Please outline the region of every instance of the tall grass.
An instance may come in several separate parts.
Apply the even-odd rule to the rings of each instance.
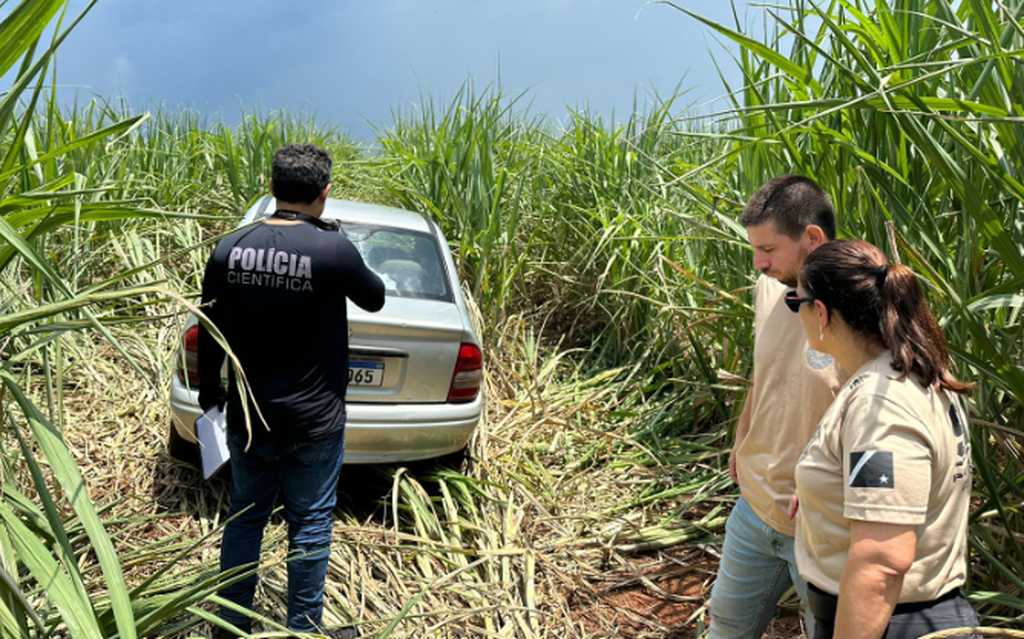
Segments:
[[[126,639],[155,631],[169,620],[207,600],[227,577],[208,565],[183,582],[179,565],[195,544],[125,544],[110,527],[138,526],[137,518],[115,523],[100,515],[109,505],[94,502],[75,458],[64,442],[66,381],[76,375],[69,361],[90,361],[91,353],[82,354],[82,344],[103,338],[152,389],[162,387],[169,370],[165,345],[152,349],[131,329],[164,312],[172,289],[191,290],[195,285],[205,238],[198,220],[235,212],[260,191],[272,151],[285,140],[301,137],[323,142],[342,138],[305,117],[249,116],[239,128],[199,126],[196,114],[132,114],[122,105],[94,101],[66,114],[42,87],[58,45],[92,7],[93,2],[74,20],[67,19],[67,2],[57,0],[23,0],[8,7],[0,27],[0,76],[13,72],[12,86],[0,96],[0,278],[5,291],[0,308],[0,418],[2,422],[3,498],[0,502],[0,632],[7,637],[47,636],[55,631],[83,637],[119,636]],[[125,571],[145,565],[145,578],[128,582]],[[47,26],[54,23],[52,40],[42,39]]]
[[[899,256],[921,273],[954,351],[959,375],[976,381],[974,443],[980,506],[972,512],[975,598],[1024,612],[1020,540],[1024,469],[1019,450],[1023,413],[1021,305],[1024,190],[1018,172],[1024,158],[1019,97],[1024,89],[1022,4],[933,0],[794,2],[765,10],[775,28],[766,43],[671,4],[741,46],[738,61],[744,78],[729,109],[703,132],[669,116],[669,103],[614,127],[580,114],[571,118],[566,132],[548,131],[540,139],[520,133],[497,147],[541,158],[531,164],[429,165],[431,185],[454,179],[477,180],[485,169],[492,189],[477,198],[501,204],[526,210],[500,229],[443,214],[444,201],[430,209],[449,225],[449,235],[478,249],[498,241],[518,259],[513,269],[497,263],[496,272],[517,278],[524,296],[484,295],[483,308],[516,308],[586,348],[603,365],[643,362],[647,394],[691,392],[701,396],[680,408],[706,416],[690,422],[722,421],[734,406],[732,390],[719,384],[720,372],[745,374],[749,363],[750,309],[742,292],[753,279],[742,230],[732,221],[741,202],[767,178],[791,171],[813,176],[832,194],[840,214],[840,233],[887,246],[885,222],[895,223]],[[433,191],[403,182],[405,168],[423,160],[411,138],[455,147],[472,139],[430,116],[390,131],[383,145],[393,180],[430,198]],[[447,113],[482,128],[518,131],[492,95],[482,98],[493,110],[474,108],[473,97],[454,100]],[[661,421],[657,440],[675,431]]]
[[[1024,95],[1024,30],[1021,19],[1024,3],[930,0],[795,2],[766,10],[776,27],[773,39],[764,46],[729,26],[714,24],[681,7],[673,5],[741,46],[742,90],[727,118],[734,132],[753,141],[731,145],[702,168],[734,174],[738,197],[772,174],[795,171],[813,176],[835,197],[841,233],[886,246],[885,222],[895,223],[899,256],[921,274],[952,346],[959,375],[980,382],[972,404],[976,415],[973,440],[980,504],[972,513],[971,547],[977,558],[972,575],[976,601],[998,600],[1020,614],[1024,609],[1019,504],[1024,503],[1024,468],[1019,449],[1024,412],[1024,382],[1020,291],[1024,280],[1024,230],[1020,223],[1024,198],[1018,167],[1024,162],[1024,111],[1015,96]]]
[[[90,184],[86,176],[67,169],[63,162],[69,154],[132,130],[141,118],[123,118],[75,139],[56,140],[48,138],[57,128],[34,126],[44,76],[57,47],[92,4],[67,27],[64,23],[66,3],[52,0],[24,0],[12,8],[0,25],[0,77],[17,67],[12,85],[0,101],[0,212],[0,238],[0,274],[8,291],[0,315],[0,343],[5,354],[0,370],[0,418],[3,422],[3,497],[0,504],[0,624],[5,637],[47,636],[59,628],[77,637],[117,636],[127,639],[149,632],[168,617],[203,599],[222,579],[214,572],[168,597],[162,569],[137,588],[129,588],[115,544],[53,419],[62,410],[64,362],[61,352],[62,334],[71,329],[55,319],[79,321],[107,339],[122,355],[131,358],[122,342],[110,331],[108,309],[155,292],[153,288],[110,286],[111,282],[87,283],[52,256],[67,244],[75,255],[87,244],[77,229],[84,223],[145,217],[147,212],[118,199],[94,197],[110,189]],[[33,365],[41,364],[46,410],[41,410],[25,390],[33,387]],[[56,19],[52,42],[41,40],[45,27]],[[18,116],[16,106],[23,97],[29,106]]]
[[[329,618],[340,623],[362,615],[366,627],[383,635],[415,636],[424,623],[438,632],[580,636],[577,606],[565,593],[571,588],[597,599],[596,576],[635,553],[715,539],[732,493],[722,456],[750,367],[753,270],[743,230],[734,222],[742,203],[761,182],[779,173],[801,171],[823,183],[838,205],[841,233],[886,246],[885,222],[894,222],[900,256],[921,274],[955,352],[958,375],[981,383],[973,400],[977,506],[972,515],[972,595],[991,622],[1024,614],[1021,506],[1024,500],[1021,286],[1024,282],[1021,96],[1024,87],[1022,1],[796,1],[763,10],[776,27],[764,43],[729,25],[704,24],[738,45],[743,86],[727,87],[734,102],[714,117],[689,118],[682,96],[663,100],[616,123],[575,111],[560,128],[530,114],[521,97],[468,85],[448,103],[398,111],[371,151],[303,114],[246,114],[235,128],[185,109],[136,113],[124,103],[96,100],[64,110],[39,88],[50,48],[20,31],[0,48],[0,62],[23,71],[0,103],[0,235],[0,344],[4,389],[6,498],[0,511],[0,565],[12,579],[0,581],[0,623],[21,637],[34,625],[78,624],[94,635],[152,632],[180,611],[173,632],[185,632],[201,619],[214,582],[202,577],[182,600],[168,594],[182,582],[184,559],[152,581],[117,580],[115,561],[141,561],[152,551],[103,542],[103,525],[77,497],[86,486],[58,442],[67,420],[64,388],[101,339],[154,388],[168,378],[178,332],[164,290],[194,296],[209,249],[252,198],[262,193],[272,151],[284,142],[302,140],[326,145],[334,154],[336,194],[424,211],[442,226],[481,314],[492,403],[474,449],[478,462],[467,475],[443,473],[433,479],[395,470],[385,531],[350,519],[332,571]],[[63,3],[25,0],[17,5],[31,21],[56,17]],[[60,571],[59,593],[33,590],[31,575]],[[95,582],[90,543],[104,549],[104,587]],[[54,480],[33,470],[36,441],[45,458],[36,465],[62,469]],[[369,586],[360,594],[344,586],[355,573]]]
[[[469,568],[425,593],[403,613],[405,601],[383,596],[371,608],[351,599],[328,617],[340,623],[360,609],[395,633],[413,634],[421,615],[437,615],[438,607],[457,606],[470,612],[438,617],[444,627],[573,627],[573,614],[561,588],[585,577],[559,582],[543,567],[549,559],[573,574],[575,562],[618,552],[632,553],[705,537],[722,526],[719,506],[688,524],[688,511],[723,487],[725,478],[714,469],[723,432],[717,423],[728,418],[730,390],[717,382],[717,363],[685,322],[691,310],[710,331],[731,340],[713,319],[726,310],[716,301],[732,295],[718,284],[728,272],[735,289],[748,284],[745,263],[717,272],[727,262],[692,265],[703,252],[703,231],[718,228],[714,213],[681,210],[689,201],[659,185],[683,168],[710,154],[709,145],[672,121],[667,104],[615,128],[577,113],[572,132],[557,131],[519,111],[497,91],[479,96],[469,90],[425,122],[403,115],[383,137],[379,153],[362,154],[338,134],[290,116],[248,116],[241,128],[230,129],[186,111],[138,116],[121,104],[91,103],[66,113],[49,106],[31,114],[35,135],[69,146],[123,120],[127,128],[91,150],[79,146],[44,169],[81,176],[83,206],[131,208],[125,219],[70,218],[50,235],[49,251],[65,277],[92,292],[89,301],[113,301],[98,315],[149,379],[167,379],[177,333],[162,317],[169,309],[150,297],[141,303],[124,299],[116,287],[162,286],[188,294],[196,289],[212,241],[231,226],[236,211],[265,188],[257,177],[245,182],[228,177],[268,161],[270,147],[245,141],[252,134],[317,140],[333,150],[337,163],[336,185],[343,194],[405,205],[434,214],[452,240],[467,282],[475,289],[492,353],[510,353],[509,371],[492,378],[506,407],[493,444],[482,444],[478,456],[496,455],[467,479],[448,478],[432,485],[479,487],[441,509],[414,487],[423,480],[403,475],[395,484],[394,526],[420,543],[391,553],[404,567],[398,591],[414,597],[417,583],[431,584],[448,573],[420,559],[405,564],[402,557],[451,553],[442,562],[446,570],[459,570],[467,547],[502,560]],[[89,333],[64,334],[41,353],[53,361],[87,359]],[[62,420],[60,385],[33,375],[29,366],[20,385],[55,398],[54,419]],[[525,537],[554,538],[555,557],[535,549],[505,556],[500,551]],[[506,518],[509,512],[536,512],[536,507],[568,518],[556,526],[527,516],[528,526]],[[565,333],[563,347],[596,347],[596,353],[552,351],[553,335]],[[83,329],[82,320],[60,307],[59,324],[68,330]],[[466,587],[483,590],[487,609],[458,597]],[[459,519],[469,527],[453,550],[448,522]],[[741,373],[743,347],[732,346],[723,361]],[[506,528],[505,536],[476,535],[473,527],[491,527],[493,519]],[[680,299],[673,290],[683,276],[700,283]],[[173,626],[181,631],[207,614],[189,603],[196,617]],[[79,366],[57,369],[55,379],[78,377]],[[617,485],[623,472],[643,469],[625,488]],[[529,445],[505,448],[504,440],[524,437]],[[620,503],[593,513],[592,503]],[[695,424],[711,427],[710,432],[693,434]],[[734,241],[726,246],[742,257],[743,249]],[[560,477],[557,492],[549,488],[552,475]],[[437,536],[445,549],[424,542]],[[681,461],[700,468],[675,469]]]
[[[668,103],[614,126],[576,113],[565,131],[522,132],[495,94],[458,97],[439,120],[430,112],[388,132],[382,143],[386,177],[407,204],[422,198],[465,252],[500,245],[505,260],[468,262],[469,277],[512,277],[514,285],[477,291],[485,310],[502,309],[493,318],[519,312],[571,346],[585,345],[592,366],[625,366],[622,389],[641,387],[646,398],[675,397],[667,412],[649,413],[652,426],[630,435],[661,443],[701,425],[726,423],[737,407],[734,379],[749,371],[750,309],[745,292],[754,279],[742,230],[733,222],[741,204],[766,178],[795,171],[815,177],[833,196],[840,214],[840,233],[887,246],[886,221],[895,223],[898,255],[920,273],[953,348],[958,375],[978,382],[973,435],[979,506],[972,512],[973,596],[992,615],[1024,613],[1020,507],[1024,501],[1024,472],[1019,439],[1024,431],[1021,308],[1024,191],[1018,174],[1024,158],[1019,97],[1024,89],[1022,4],[933,0],[794,2],[764,9],[775,28],[766,43],[671,4],[739,45],[742,87],[727,87],[734,104],[710,123],[672,118]],[[445,163],[420,140],[438,148],[475,148],[491,155],[489,162]],[[488,204],[472,207],[437,196],[436,184],[484,184],[484,190],[455,189]],[[506,136],[474,137],[450,122],[472,123],[472,131],[505,131]],[[495,228],[488,215],[505,205],[512,223]],[[448,206],[476,211],[479,218],[445,214]]]
[[[593,365],[608,366],[629,360],[660,372],[661,377],[717,383],[717,368],[706,356],[704,340],[689,341],[686,326],[696,320],[708,334],[721,338],[726,369],[742,373],[737,355],[749,345],[750,337],[712,319],[718,316],[750,317],[750,308],[733,294],[752,282],[736,224],[714,211],[694,205],[696,196],[712,199],[719,191],[720,179],[707,173],[688,181],[684,189],[667,186],[683,171],[713,156],[715,140],[693,134],[696,127],[678,123],[671,114],[675,101],[670,99],[615,125],[582,113],[570,113],[566,130],[558,130],[533,117],[493,88],[476,95],[469,85],[443,110],[429,103],[421,110],[401,115],[381,139],[373,177],[387,200],[431,214],[442,227],[459,255],[463,274],[486,316],[484,331],[510,316],[524,316],[547,335],[559,335],[564,346],[583,345],[594,351]],[[729,411],[717,388],[703,418],[704,422],[723,419]],[[707,243],[708,235],[722,242]],[[691,385],[686,391],[704,393]]]

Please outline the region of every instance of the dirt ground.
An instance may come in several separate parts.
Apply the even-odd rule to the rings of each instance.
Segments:
[[[680,546],[654,554],[632,558],[627,565],[611,571],[600,581],[594,583],[595,593],[587,596],[577,592],[571,600],[574,613],[594,637],[616,637],[690,639],[702,636],[708,622],[707,606],[718,562],[709,549]],[[765,636],[770,639],[802,637],[798,605],[792,600],[783,604]],[[613,635],[600,630],[611,626],[618,629]]]

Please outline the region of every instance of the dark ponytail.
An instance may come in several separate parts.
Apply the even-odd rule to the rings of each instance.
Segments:
[[[950,355],[947,342],[941,329],[929,310],[920,287],[912,270],[904,265],[889,265],[883,253],[876,247],[864,241],[846,239],[824,244],[807,257],[801,270],[800,281],[809,294],[819,300],[829,309],[837,312],[855,332],[878,338],[891,353],[893,368],[903,374],[914,373],[926,387],[936,384],[949,391],[966,394],[973,386],[957,380],[949,372]]]

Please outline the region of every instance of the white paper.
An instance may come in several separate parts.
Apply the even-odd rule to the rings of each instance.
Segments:
[[[204,479],[208,480],[227,463],[230,457],[227,442],[226,411],[214,406],[196,421],[196,431],[200,446],[200,452]]]

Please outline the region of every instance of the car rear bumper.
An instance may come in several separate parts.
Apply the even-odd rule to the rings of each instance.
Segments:
[[[402,462],[433,458],[461,450],[467,445],[480,419],[482,404],[482,392],[475,401],[462,404],[383,404],[347,403],[346,442],[345,463],[358,464]],[[195,421],[202,414],[197,404],[198,390],[185,388],[176,377],[172,383],[170,402],[173,425],[183,437],[190,441],[195,441]]]

